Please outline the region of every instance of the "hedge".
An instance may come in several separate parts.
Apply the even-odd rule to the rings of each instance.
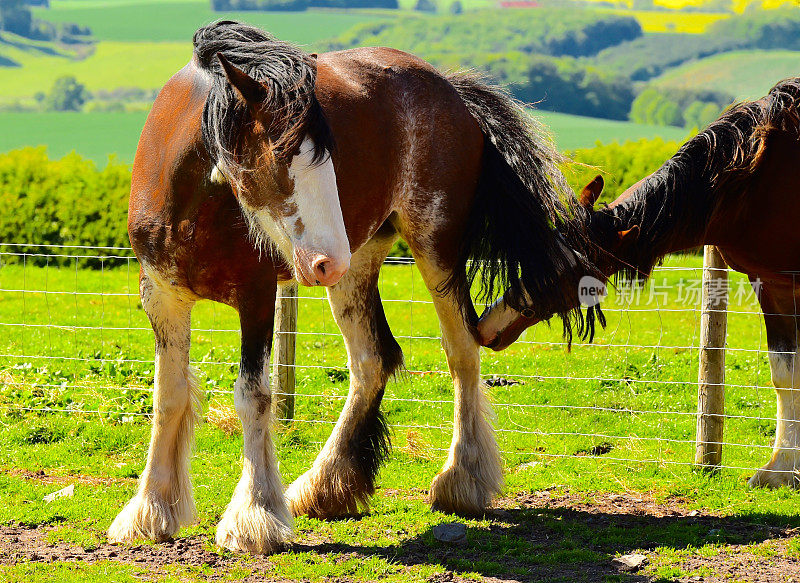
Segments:
[[[44,147],[22,149],[0,155],[0,243],[128,247],[127,223],[127,204],[130,187],[130,170],[128,166],[112,159],[102,170],[93,162],[73,153],[59,160],[49,160]],[[567,154],[577,162],[564,169],[571,183],[577,192],[598,173],[603,173],[607,185],[602,200],[608,202],[620,194],[626,187],[655,170],[677,150],[679,144],[658,139],[617,143],[576,150]],[[16,251],[37,254],[59,254],[60,250],[22,246],[12,248]],[[55,257],[29,257],[29,261],[39,264],[65,264],[71,260]],[[80,266],[105,267],[126,263],[125,259],[102,261],[82,261]],[[408,247],[400,241],[393,251],[394,256],[409,256]],[[4,255],[3,261],[14,261],[15,257]],[[2,251],[10,251],[11,247],[2,247]],[[116,251],[110,255],[127,255]]]

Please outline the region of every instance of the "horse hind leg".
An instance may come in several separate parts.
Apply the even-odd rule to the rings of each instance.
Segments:
[[[217,528],[216,541],[219,546],[230,550],[269,553],[278,550],[292,536],[292,518],[286,503],[270,430],[272,423],[272,394],[269,384],[268,367],[274,319],[275,281],[270,286],[271,293],[261,289],[246,300],[239,300],[239,310],[242,334],[242,348],[240,372],[234,387],[234,405],[243,427],[243,468],[240,480]]]
[[[140,479],[137,493],[117,516],[109,528],[108,537],[110,542],[126,542],[142,538],[157,541],[169,540],[184,525],[191,523],[196,519],[189,472],[189,459],[193,441],[194,427],[199,418],[201,397],[194,376],[189,368],[190,314],[195,299],[187,292],[176,289],[143,271],[140,277],[140,295],[143,308],[151,322],[156,338],[155,365],[155,383],[151,437],[146,466]]]
[[[375,489],[375,480],[381,463],[389,452],[388,427],[380,410],[380,404],[388,377],[402,365],[402,351],[392,335],[384,314],[377,286],[379,270],[396,237],[391,233],[379,235],[353,256],[350,269],[340,282],[328,290],[331,307],[346,344],[350,374],[349,394],[332,433],[310,469],[298,478],[286,492],[293,514],[325,518],[353,515],[366,506]]]
[[[774,488],[785,486],[796,488],[800,487],[800,350],[794,347],[786,349],[770,351],[770,363],[773,383],[776,387],[777,401],[777,422],[774,446],[770,461],[749,480],[749,485],[753,487],[764,486]]]
[[[454,386],[454,432],[447,459],[442,470],[434,479],[430,487],[429,500],[434,510],[469,516],[480,515],[502,489],[502,465],[493,429],[488,419],[491,415],[491,408],[484,392],[485,387],[480,377],[480,346],[468,327],[457,300],[452,294],[443,295],[439,290],[449,274],[427,258],[417,253],[417,264],[431,293],[442,331],[442,342]]]

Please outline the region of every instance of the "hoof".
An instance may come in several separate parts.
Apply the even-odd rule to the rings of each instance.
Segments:
[[[233,551],[248,552],[258,554],[268,554],[281,550],[292,535],[292,520],[286,505],[282,500],[279,508],[269,509],[256,503],[252,500],[239,501],[234,498],[228,506],[217,528],[216,535],[216,544],[221,547]]]
[[[149,493],[144,495],[138,494],[132,498],[114,520],[109,528],[108,535],[109,543],[124,543],[140,539],[145,539],[160,542],[171,539],[178,531],[182,524],[187,524],[193,521],[194,515],[192,506],[185,508],[186,516],[179,516],[178,511],[178,505],[169,504],[156,494]]]
[[[759,487],[778,488],[785,486],[796,489],[800,488],[800,469],[782,470],[770,464],[757,471],[755,475],[748,480],[748,485],[753,488]]]
[[[495,476],[488,476],[489,479],[479,480],[464,468],[459,466],[452,466],[437,475],[431,484],[429,496],[429,502],[433,510],[463,516],[478,516],[483,515],[486,509],[501,489],[501,477],[499,473]]]
[[[295,480],[286,491],[286,495],[291,512],[295,516],[306,515],[313,518],[330,519],[357,515],[361,509],[368,507],[369,498],[374,492],[374,487],[368,484],[354,472],[350,471],[344,479],[341,475],[341,469],[339,473],[312,468]]]

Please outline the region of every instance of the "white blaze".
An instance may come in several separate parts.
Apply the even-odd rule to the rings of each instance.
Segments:
[[[314,142],[306,137],[301,146],[299,154],[293,158],[289,168],[289,176],[294,182],[294,194],[293,201],[297,207],[297,213],[285,219],[286,226],[296,250],[310,257],[315,254],[321,254],[349,263],[350,249],[342,214],[333,162],[328,153],[322,163],[314,163]],[[302,221],[304,229],[299,235],[295,235],[294,226],[298,218]]]
[[[322,162],[314,163],[314,142],[306,136],[297,155],[293,157],[288,168],[288,174],[294,185],[294,191],[287,203],[296,207],[295,213],[288,216],[274,216],[266,204],[259,208],[249,208],[242,204],[251,224],[251,231],[260,246],[262,235],[266,236],[285,261],[301,272],[309,283],[313,283],[313,261],[320,257],[327,257],[335,263],[331,266],[335,271],[346,270],[350,260],[350,248],[343,220],[332,159],[327,152]]]

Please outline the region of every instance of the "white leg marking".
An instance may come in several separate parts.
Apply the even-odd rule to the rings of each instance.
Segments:
[[[138,492],[113,521],[108,534],[110,542],[124,542],[142,538],[158,541],[169,539],[178,531],[179,527],[195,521],[195,511],[189,474],[189,458],[193,440],[193,428],[199,417],[201,397],[195,379],[188,366],[190,331],[190,312],[194,300],[186,295],[153,282],[154,277],[144,276],[140,286],[142,304],[152,323],[156,336],[154,415],[147,463],[139,482]]]
[[[773,384],[776,388],[777,400],[777,422],[775,440],[772,456],[769,462],[748,481],[751,486],[760,486],[777,487],[785,485],[796,487],[800,486],[800,350],[794,354],[769,353]]]
[[[502,465],[493,429],[487,418],[491,416],[491,409],[484,393],[484,385],[480,377],[480,347],[467,328],[455,302],[451,296],[442,297],[435,291],[448,275],[423,261],[417,260],[420,270],[431,292],[440,322],[443,337],[442,341],[455,389],[454,434],[446,463],[431,485],[429,498],[433,508],[447,512],[470,515],[481,514],[502,488]]]
[[[262,374],[256,378],[245,378],[240,375],[235,384],[234,405],[243,425],[244,447],[242,476],[217,528],[216,541],[219,546],[230,550],[269,553],[279,549],[292,535],[292,520],[285,499],[270,431],[271,421],[271,397],[269,385],[268,356]]]

